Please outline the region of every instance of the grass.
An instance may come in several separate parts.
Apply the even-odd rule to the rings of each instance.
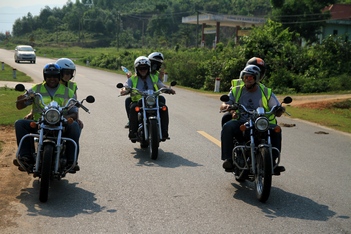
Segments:
[[[328,108],[322,109],[317,109],[298,107],[287,106],[286,109],[289,114],[291,114],[291,117],[300,119],[315,123],[324,126],[344,132],[351,133],[351,100],[347,100],[345,101],[337,102],[333,105],[329,106]]]
[[[16,120],[19,119],[23,118],[25,115],[29,113],[30,109],[29,107],[22,110],[17,110],[15,102],[16,101],[18,96],[22,94],[24,92],[19,92],[7,87],[0,87],[0,104],[1,108],[0,117],[0,125],[13,125]]]
[[[30,77],[23,73],[17,70],[16,71],[16,76],[14,79],[13,72],[14,74],[13,68],[8,65],[4,63],[4,69],[2,69],[2,63],[0,66],[0,81],[9,81],[24,82],[28,82],[32,81],[31,77]]]

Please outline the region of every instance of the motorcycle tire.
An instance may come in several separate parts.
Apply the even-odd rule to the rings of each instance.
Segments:
[[[267,147],[264,147],[259,149],[256,160],[256,165],[255,186],[256,196],[259,201],[261,202],[265,202],[268,200],[270,193],[272,181],[272,161],[271,156]]]
[[[155,119],[151,119],[149,123],[149,145],[150,155],[151,159],[156,160],[158,156],[158,151],[160,139],[159,140],[158,127],[157,120]]]
[[[48,193],[49,191],[51,171],[52,157],[54,153],[54,146],[50,144],[47,144],[43,146],[43,151],[41,167],[40,185],[39,194],[39,200],[42,202],[46,202],[48,199]]]

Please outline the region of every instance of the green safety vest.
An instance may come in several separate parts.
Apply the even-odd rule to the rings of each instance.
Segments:
[[[72,90],[61,84],[59,84],[59,87],[52,98],[44,86],[45,82],[44,81],[43,83],[35,85],[32,88],[33,91],[42,95],[43,100],[44,104],[48,104],[52,101],[55,100],[60,106],[64,106],[68,100],[74,96],[74,94]],[[38,120],[40,118],[42,111],[41,107],[40,109],[40,104],[34,101],[32,105],[33,114],[33,118],[34,120]]]
[[[152,81],[154,87],[154,91],[156,91],[158,90],[158,86],[157,85],[158,79],[159,79],[157,74],[152,75],[151,73],[150,76],[150,77]],[[132,91],[131,96],[132,102],[136,102],[140,100],[141,99],[141,95],[139,94],[133,93]],[[138,79],[140,77],[136,76],[133,76],[130,78],[132,82],[132,88],[136,88],[137,87]]]
[[[261,91],[262,97],[262,106],[265,110],[266,111],[270,111],[270,109],[268,105],[268,103],[270,99],[272,94],[272,90],[271,89],[266,87],[262,84],[259,84],[259,87]],[[243,84],[232,87],[232,93],[235,98],[235,102],[238,103],[241,95],[244,84]],[[271,124],[276,124],[277,122],[274,114],[272,114],[266,117],[268,118]],[[232,83],[233,85],[233,82]]]
[[[73,91],[75,93],[76,93],[77,87],[77,86],[76,82],[69,81],[68,80],[67,87]]]

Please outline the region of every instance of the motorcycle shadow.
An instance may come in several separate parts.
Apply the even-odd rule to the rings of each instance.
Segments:
[[[37,179],[33,181],[32,186],[21,190],[21,194],[16,198],[20,200],[20,203],[24,204],[27,208],[29,216],[38,216],[61,217],[71,217],[75,216],[79,214],[90,214],[100,212],[104,210],[105,208],[94,202],[96,201],[95,194],[81,188],[77,187],[79,183],[69,183],[69,181],[64,179],[60,181],[53,180],[50,186],[48,202],[42,204],[39,200],[39,183]]]
[[[236,190],[233,198],[240,200],[248,204],[253,205],[259,207],[266,216],[270,218],[287,217],[291,218],[307,220],[326,221],[335,216],[337,213],[329,209],[327,205],[320,204],[307,197],[302,196],[292,193],[288,192],[276,187],[272,187],[269,199],[264,204],[258,201],[255,195],[254,186],[254,182],[245,182],[239,183],[232,183],[232,185]],[[349,219],[349,216],[337,216],[340,218],[345,219]]]
[[[159,153],[158,157],[155,161],[149,157],[149,149],[134,148],[135,152],[131,153],[134,154],[134,158],[139,160],[140,161],[136,164],[139,166],[156,166],[170,168],[175,168],[183,166],[190,167],[194,167],[203,166],[203,165],[190,161],[189,160],[171,152],[166,152],[161,149],[159,149]]]

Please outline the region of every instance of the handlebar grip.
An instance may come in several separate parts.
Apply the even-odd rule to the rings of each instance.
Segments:
[[[89,113],[89,109],[84,106],[81,104],[80,107],[84,110]]]

